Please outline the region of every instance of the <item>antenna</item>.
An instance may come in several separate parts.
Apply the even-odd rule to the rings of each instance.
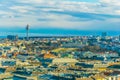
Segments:
[[[29,24],[27,24],[26,29],[26,39],[29,40]]]

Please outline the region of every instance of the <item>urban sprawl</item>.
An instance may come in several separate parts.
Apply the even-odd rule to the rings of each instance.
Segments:
[[[8,35],[6,39],[0,39],[0,80],[120,80],[120,36],[107,36],[107,32],[105,32],[101,34],[103,35],[95,36],[94,35],[88,36],[52,36],[46,37],[48,36],[34,37],[29,37],[21,38],[17,36],[12,35]]]

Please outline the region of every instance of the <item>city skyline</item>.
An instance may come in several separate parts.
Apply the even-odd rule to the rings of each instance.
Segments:
[[[0,80],[120,80],[120,28],[120,0],[0,0]]]
[[[53,29],[58,30],[58,29],[63,31],[60,32],[64,32],[64,29],[66,32],[66,30],[74,32],[77,30],[82,31],[94,31],[92,30],[99,31],[119,31],[120,15],[120,10],[119,6],[120,2],[117,0],[94,0],[59,0],[61,1],[55,0],[32,0],[25,1],[23,0],[17,1],[11,0],[7,1],[1,0],[0,3],[0,23],[1,21],[0,26],[1,31],[6,32],[24,32],[23,28],[24,28],[26,24],[29,24],[31,26],[32,32],[37,32],[35,31],[41,30],[40,31],[44,29],[45,30]],[[18,30],[15,28],[16,26],[18,29]],[[55,30],[50,31],[51,32]]]

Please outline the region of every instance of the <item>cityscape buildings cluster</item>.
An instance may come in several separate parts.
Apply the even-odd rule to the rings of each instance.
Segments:
[[[88,36],[52,36],[46,37],[48,36],[38,37],[40,36],[34,37],[29,37],[28,31],[27,30],[27,37],[23,38],[21,38],[18,36],[13,35],[9,35],[4,39],[0,39],[0,79],[5,80],[120,80],[120,37],[118,36],[107,36],[107,33],[105,32],[100,36],[96,36],[92,35]]]

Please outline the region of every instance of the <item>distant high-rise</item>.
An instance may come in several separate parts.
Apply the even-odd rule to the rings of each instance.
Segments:
[[[8,34],[7,39],[14,41],[17,41],[18,39],[18,35],[9,35]]]
[[[29,25],[27,23],[26,30],[26,39],[29,40]]]
[[[119,42],[120,40],[120,34],[119,36]]]
[[[102,32],[102,37],[106,37],[107,36],[107,32]]]

